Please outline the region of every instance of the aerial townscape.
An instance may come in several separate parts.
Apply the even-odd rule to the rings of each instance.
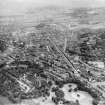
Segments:
[[[16,14],[10,15],[0,15],[0,105],[105,105],[105,20],[105,8],[77,8],[73,9],[67,8],[62,8],[54,6],[47,6],[45,7],[35,8],[33,7],[24,13],[17,15]]]

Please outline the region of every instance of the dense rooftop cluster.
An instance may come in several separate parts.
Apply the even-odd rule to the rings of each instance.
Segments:
[[[55,93],[56,97],[51,98],[54,102],[54,103],[58,104],[58,102],[62,101],[66,103],[65,105],[68,103],[71,105],[75,105],[76,104],[71,102],[66,102],[66,100],[63,100],[64,95],[63,91],[59,89],[63,85],[67,83],[74,83],[78,84],[78,89],[80,90],[84,90],[90,93],[94,98],[95,99],[100,101],[100,97],[103,95],[96,89],[91,84],[91,82],[98,81],[95,74],[93,72],[96,68],[96,70],[100,70],[100,68],[88,64],[89,61],[100,60],[98,56],[103,56],[102,53],[98,55],[97,49],[98,50],[98,46],[101,51],[105,49],[100,44],[105,43],[103,41],[101,42],[100,38],[103,38],[103,32],[100,37],[95,35],[91,36],[90,37],[90,33],[83,34],[79,36],[80,40],[75,45],[75,49],[71,49],[67,44],[65,52],[62,51],[64,43],[62,45],[60,39],[54,40],[57,38],[53,38],[57,35],[55,35],[49,36],[49,33],[45,33],[38,29],[45,27],[43,26],[45,25],[41,24],[37,26],[38,30],[39,30],[38,33],[26,33],[29,34],[23,33],[22,32],[23,37],[25,35],[26,38],[22,40],[20,36],[21,35],[15,37],[15,36],[11,37],[11,38],[8,42],[9,46],[5,40],[0,40],[0,49],[1,53],[0,55],[3,59],[4,58],[0,65],[0,92],[2,96],[7,96],[11,101],[15,103],[19,102],[23,99],[33,98],[37,98],[43,96],[49,96],[49,90],[50,90],[53,83],[53,82],[58,85],[58,89],[57,87],[52,89]],[[57,30],[56,34],[61,34]],[[77,101],[76,105],[80,105]],[[40,37],[37,35],[41,33]],[[6,52],[11,51],[10,54]],[[103,79],[105,79],[104,77],[103,75]]]

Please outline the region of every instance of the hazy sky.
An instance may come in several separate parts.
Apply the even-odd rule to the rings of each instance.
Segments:
[[[62,5],[67,6],[65,5],[73,7],[79,6],[77,7],[81,6],[79,7],[84,6],[105,6],[105,0],[0,0],[0,4],[3,6],[10,6],[11,5],[12,7],[12,4],[18,4],[16,5],[20,4],[21,6],[21,4],[26,5],[28,5],[32,3],[33,4],[36,6],[39,5],[47,5],[52,4],[56,5],[60,5],[64,6]]]
[[[22,11],[27,10],[27,8],[42,6],[54,5],[59,6],[66,6],[71,8],[76,7],[98,7],[105,6],[105,0],[0,0],[0,14],[3,13],[11,12],[12,10],[12,12],[15,11]]]

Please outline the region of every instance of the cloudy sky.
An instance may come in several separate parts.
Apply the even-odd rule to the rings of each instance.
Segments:
[[[70,8],[79,7],[100,7],[105,6],[105,0],[0,0],[0,11],[1,13],[6,12],[4,13],[8,12],[15,11],[20,11],[24,10],[23,11],[27,9],[27,8],[43,6],[52,5],[67,7],[72,7]]]

